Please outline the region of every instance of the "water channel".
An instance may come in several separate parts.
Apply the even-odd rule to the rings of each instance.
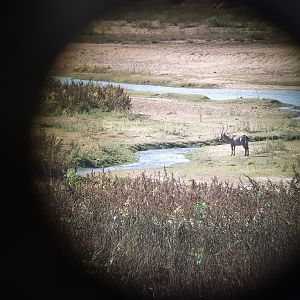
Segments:
[[[282,90],[250,89],[227,89],[205,88],[168,87],[168,86],[133,84],[102,81],[95,81],[75,79],[68,77],[54,77],[64,83],[79,82],[87,83],[90,82],[103,86],[109,84],[115,86],[119,86],[123,88],[141,92],[147,92],[159,94],[169,93],[201,95],[209,97],[212,100],[227,100],[240,98],[273,99],[291,105],[280,108],[283,109],[300,113],[300,90]],[[184,155],[198,149],[196,148],[173,148],[171,149],[162,149],[156,150],[138,151],[138,162],[130,164],[98,169],[78,169],[77,174],[82,175],[93,172],[121,170],[128,170],[145,169],[167,167],[179,163],[184,163],[189,161]],[[300,121],[300,116],[293,118]]]
[[[201,95],[206,96],[213,100],[225,100],[241,98],[272,99],[281,101],[282,103],[289,104],[296,106],[300,106],[300,90],[278,90],[272,89],[268,90],[264,89],[230,89],[208,88],[198,88],[176,87],[153,85],[132,84],[126,83],[121,83],[102,81],[96,81],[73,79],[69,77],[54,77],[62,82],[81,82],[85,83],[92,82],[103,86],[109,84],[131,90],[141,92],[147,92],[160,94],[169,93],[184,94]]]
[[[138,162],[133,163],[125,165],[115,166],[104,168],[95,169],[87,168],[82,168],[77,170],[77,174],[80,175],[89,174],[94,172],[97,173],[104,171],[106,172],[118,170],[126,170],[149,169],[167,167],[180,163],[185,163],[189,161],[189,159],[185,157],[185,154],[193,152],[200,148],[171,148],[169,149],[161,149],[141,151],[137,151],[138,157]]]

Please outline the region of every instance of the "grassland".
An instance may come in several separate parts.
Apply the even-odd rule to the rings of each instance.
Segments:
[[[106,112],[99,108],[92,108],[88,111],[58,114],[53,112],[39,116],[36,120],[36,132],[44,132],[48,135],[53,135],[62,140],[65,147],[76,144],[76,154],[78,165],[82,167],[102,167],[136,161],[136,150],[143,150],[151,148],[174,147],[193,145],[203,146],[195,153],[189,155],[191,162],[186,165],[171,166],[169,171],[179,176],[200,181],[212,179],[216,175],[223,179],[228,178],[237,181],[244,175],[263,180],[270,177],[277,181],[281,178],[291,178],[294,173],[294,169],[299,172],[300,168],[299,155],[299,137],[300,125],[298,121],[292,119],[297,113],[278,109],[283,105],[276,101],[252,99],[241,99],[221,101],[214,101],[202,96],[189,95],[140,93],[129,91],[130,99],[130,110]],[[220,145],[219,137],[223,126],[228,126],[230,134],[237,134],[246,133],[250,138],[250,157],[244,157],[242,148],[238,148],[236,157],[230,157],[230,145]],[[142,171],[135,171],[130,175],[135,176]],[[128,174],[123,172],[116,173],[123,176]],[[161,170],[146,171],[152,173]]]

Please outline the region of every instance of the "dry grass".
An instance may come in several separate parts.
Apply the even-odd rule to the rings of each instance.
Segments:
[[[122,293],[122,297],[133,291],[135,296],[160,299],[164,298],[185,297],[207,299],[218,296],[234,297],[237,293],[253,291],[277,276],[294,261],[299,250],[299,220],[300,210],[299,203],[300,193],[298,176],[289,183],[274,184],[269,180],[264,186],[249,178],[248,184],[233,185],[227,181],[220,181],[215,178],[211,182],[187,184],[180,179],[166,173],[148,177],[143,174],[133,179],[115,177],[104,173],[99,175],[79,180],[69,175],[66,179],[58,179],[36,183],[44,198],[44,204],[51,220],[66,244],[81,264],[98,279],[108,282]]]
[[[228,179],[236,182],[241,179],[244,180],[246,175],[264,182],[269,178],[277,182],[283,179],[291,178],[294,174],[294,169],[300,171],[299,155],[300,141],[276,141],[269,140],[258,142],[249,142],[250,156],[244,157],[244,149],[241,147],[236,147],[236,157],[230,157],[230,145],[224,145],[204,147],[195,153],[189,155],[191,161],[183,166],[178,165],[170,168],[169,171],[181,177],[185,176],[188,179],[196,179],[200,181],[209,181],[217,175],[222,180]]]
[[[139,95],[133,94],[131,98],[132,110],[128,112],[115,112],[108,114],[95,110],[89,113],[77,114],[70,116],[42,116],[37,121],[39,126],[52,133],[54,131],[67,137],[75,133],[82,137],[87,133],[91,134],[93,138],[104,141],[109,140],[118,143],[127,143],[134,144],[181,140],[171,132],[176,132],[187,141],[196,140],[210,140],[218,137],[222,129],[222,124],[228,125],[230,134],[248,133],[249,135],[271,137],[275,135],[284,135],[299,134],[299,122],[288,118],[296,114],[278,109],[279,104],[270,100],[242,99],[227,101],[210,101],[200,96],[178,95],[153,95],[149,94]]]

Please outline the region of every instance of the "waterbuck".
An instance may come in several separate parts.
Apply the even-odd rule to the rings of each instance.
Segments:
[[[224,126],[221,133],[221,140],[223,140],[225,142],[230,144],[231,146],[231,156],[234,156],[235,154],[235,147],[238,146],[242,145],[244,147],[245,151],[245,156],[249,156],[249,148],[248,144],[249,140],[248,136],[244,135],[239,136],[235,136],[229,137],[231,136],[226,135],[226,131],[224,131]],[[228,130],[228,127],[227,128]]]

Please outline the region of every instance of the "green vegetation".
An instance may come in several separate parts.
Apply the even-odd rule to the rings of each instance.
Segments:
[[[291,141],[277,140],[268,140],[249,143],[250,154],[249,158],[244,156],[244,149],[237,146],[235,158],[230,156],[230,145],[226,144],[207,146],[203,147],[198,151],[188,154],[189,162],[183,165],[174,165],[166,170],[173,173],[175,177],[183,177],[189,180],[195,179],[202,182],[209,181],[216,176],[220,179],[226,179],[232,182],[245,181],[245,175],[265,183],[269,178],[274,182],[280,182],[280,180],[291,178],[296,172],[300,172],[299,158],[300,140],[298,136],[298,140]],[[116,172],[120,176],[125,173]],[[145,174],[151,174],[149,171]],[[139,174],[137,171],[135,174]]]
[[[33,153],[37,162],[39,167],[38,170],[37,175],[39,178],[46,179],[60,178],[66,175],[69,169],[75,169],[76,165],[76,156],[77,148],[74,143],[69,144],[66,148],[63,143],[63,140],[53,135],[46,135],[45,132],[41,132],[36,136],[35,136],[33,141],[34,145]]]
[[[71,160],[73,166],[100,168],[112,165],[116,165],[136,160],[135,152],[129,147],[113,144],[102,145],[94,141],[91,135],[93,132],[104,131],[103,123],[84,128],[84,121],[87,117],[92,119],[99,114],[115,113],[117,117],[126,115],[131,107],[131,101],[129,97],[122,88],[109,85],[102,87],[96,85],[90,82],[86,84],[82,82],[60,83],[62,82],[50,78],[44,91],[42,113],[46,119],[54,119],[58,121],[51,125],[45,121],[40,124],[42,129],[55,129],[47,136],[44,130],[37,135],[41,135],[36,138],[40,141],[40,155],[45,155],[53,150],[52,144],[60,150],[65,146],[71,149],[65,161],[62,161],[62,166],[58,166],[58,162],[54,160],[50,172],[59,173],[58,169],[65,173],[66,169],[65,165]],[[64,136],[58,137],[55,133],[59,130],[72,134],[79,129],[79,125],[87,140],[93,140],[93,146],[88,141],[85,147],[82,147],[81,140],[74,137],[73,139],[67,139],[67,145],[63,145],[66,141]],[[72,120],[77,117],[81,118],[80,124],[66,124],[62,123],[64,118]],[[54,155],[48,155],[50,158]],[[58,155],[59,151],[55,154]]]
[[[68,166],[72,166],[72,168],[80,167],[95,168],[101,168],[133,162],[137,159],[135,152],[136,151],[134,147],[114,144],[100,145],[95,145],[92,149],[90,144],[85,147],[80,147],[79,144],[72,141],[67,142],[61,138],[56,137],[54,134],[46,135],[45,132],[41,132],[33,138],[37,141],[38,148],[36,149],[37,153],[37,160],[42,161],[51,157],[51,166],[49,170],[42,170],[42,176],[54,174],[60,175],[67,174]]]
[[[212,16],[206,19],[205,22],[209,27],[235,27],[237,26],[236,21],[233,15],[229,14],[223,14],[225,15],[213,16]]]
[[[130,97],[122,90],[122,99],[130,99],[130,104],[136,103],[134,108],[108,112],[101,108],[92,108],[88,111],[77,111],[77,107],[71,112],[71,108],[74,102],[69,93],[64,99],[71,99],[71,104],[65,104],[69,111],[58,108],[55,112],[45,108],[36,120],[36,134],[42,133],[54,137],[61,142],[62,147],[72,148],[72,158],[77,166],[82,167],[98,168],[134,162],[137,158],[135,152],[139,150],[179,147],[201,146],[206,145],[201,151],[191,155],[191,162],[185,166],[175,166],[171,168],[176,176],[187,176],[191,179],[209,180],[217,174],[222,178],[229,176],[234,180],[238,180],[244,174],[255,178],[260,177],[290,177],[294,174],[292,168],[294,164],[299,172],[297,163],[299,132],[299,121],[291,119],[296,113],[277,109],[283,105],[275,100],[257,100],[242,99],[227,101],[212,101],[203,96],[191,95],[139,93],[128,91]],[[238,156],[234,158],[229,157],[229,145],[220,145],[219,136],[223,124],[228,124],[230,134],[248,133],[250,140],[250,156],[251,162],[239,157],[240,150],[237,150]],[[269,161],[263,152],[272,153],[279,144],[286,144],[288,151],[273,152],[277,162]],[[43,107],[49,107],[49,99],[53,92],[49,90],[45,95],[46,101]],[[88,95],[78,91],[79,95],[87,95],[85,102],[90,103]],[[101,88],[110,95],[114,95],[110,89]],[[228,164],[235,165],[230,167],[231,172],[228,173]],[[104,99],[111,99],[107,95]],[[119,171],[122,176],[127,175]]]
[[[110,166],[118,165],[127,163],[135,161],[137,157],[136,156],[134,151],[131,147],[119,145],[110,145],[101,147],[99,152],[94,156],[88,153],[84,153],[78,156],[77,160],[78,166],[82,167],[93,168],[104,168]]]
[[[171,99],[182,100],[184,99],[184,101],[199,102],[209,101],[210,100],[207,96],[199,95],[195,95],[189,94],[185,95],[174,93],[162,93],[155,96]]]
[[[63,83],[56,79],[49,78],[44,91],[43,107],[46,113],[53,113],[63,115],[78,113],[86,111],[87,112],[96,108],[104,112],[129,110],[131,106],[130,99],[126,94],[122,88],[109,85],[102,87],[91,82],[86,84],[81,81],[77,83],[73,81],[70,83]]]

